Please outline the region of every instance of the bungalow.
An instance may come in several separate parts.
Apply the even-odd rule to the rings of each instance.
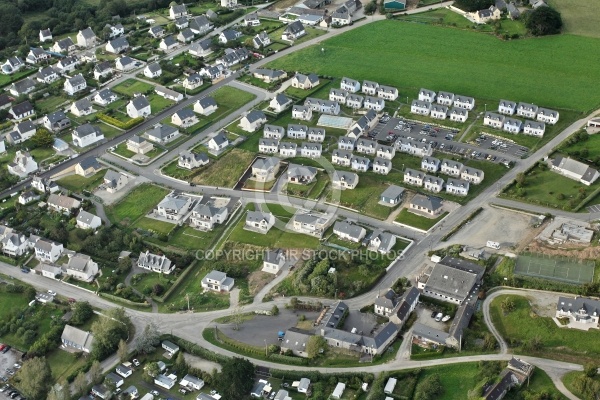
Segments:
[[[294,105],[292,108],[292,119],[302,120],[306,121],[310,121],[312,118],[312,109],[308,106],[298,105]]]
[[[192,73],[183,80],[182,85],[185,89],[189,90],[193,90],[203,85],[203,81],[202,77],[198,74],[196,73]]]
[[[353,189],[357,186],[359,181],[359,177],[356,173],[343,171],[334,170],[332,178],[332,184],[333,188],[336,188],[342,190],[349,189]]]
[[[265,114],[261,111],[253,110],[240,119],[240,126],[244,131],[249,132],[254,132],[263,124],[267,121]]]
[[[10,86],[9,91],[11,95],[16,96],[22,96],[27,95],[35,90],[36,83],[30,78],[26,78],[22,80],[14,83]]]
[[[106,190],[110,193],[114,193],[118,191],[124,187],[128,183],[128,179],[127,175],[109,169],[106,173],[104,177],[103,183]]]
[[[31,48],[25,60],[28,63],[32,64],[36,64],[50,59],[51,55],[46,52],[41,46],[36,48]],[[15,64],[14,61],[10,63],[11,69],[14,68]],[[13,59],[11,58],[9,61]]]
[[[159,63],[157,62],[152,62],[154,63],[147,64],[143,71],[144,76],[148,78],[154,78],[159,77],[162,73],[162,69]]]
[[[179,384],[184,387],[190,388],[194,390],[199,390],[203,388],[204,386],[204,381],[201,379],[195,376],[188,374],[186,374]]]
[[[184,151],[179,154],[178,161],[178,167],[190,170],[204,166],[209,163],[209,159],[207,155],[203,153],[194,153],[190,151]]]
[[[76,219],[76,224],[78,228],[83,229],[95,229],[101,226],[102,220],[97,216],[84,210],[80,210],[80,211]]]
[[[154,145],[152,143],[138,135],[134,135],[128,139],[126,143],[127,150],[134,152],[135,154],[139,154],[143,155],[150,152],[154,149]]]
[[[151,253],[147,250],[145,253],[141,252],[137,261],[137,266],[144,269],[149,270],[160,273],[169,274],[174,270],[175,266],[165,255],[156,255]]]
[[[51,49],[53,51],[56,53],[68,53],[68,52],[76,50],[76,46],[72,39],[68,37],[61,40],[55,42]]]
[[[176,375],[170,374],[172,375],[167,376],[162,374],[158,374],[154,379],[154,384],[168,390],[172,388],[176,383],[177,379]]]
[[[91,351],[94,338],[92,334],[88,332],[67,324],[65,326],[61,335],[61,340],[62,346],[68,348],[87,353],[90,353]]]
[[[543,108],[539,108],[538,110],[536,120],[542,122],[547,123],[553,125],[558,121],[559,117],[559,112],[552,110]]]
[[[441,163],[441,173],[451,176],[455,177],[459,177],[464,167],[465,166],[461,163],[456,161],[445,159],[443,159]]]
[[[403,182],[407,184],[408,184],[421,187],[425,178],[426,174],[422,172],[410,168],[406,168],[404,172]]]
[[[272,213],[265,213],[257,211],[249,211],[246,216],[244,228],[245,229],[257,232],[262,234],[266,234],[271,228],[275,223],[275,218]]]
[[[264,125],[263,133],[263,137],[265,138],[276,139],[278,140],[282,139],[285,133],[285,129],[283,127],[274,125],[273,125],[268,124]]]
[[[414,196],[409,205],[409,210],[427,214],[431,216],[435,216],[439,215],[442,211],[442,199],[435,197],[431,196],[427,196],[420,194]]]
[[[129,48],[129,44],[126,37],[122,36],[117,38],[110,41],[106,44],[105,49],[108,53],[118,54],[125,51]]]
[[[439,170],[440,166],[440,160],[434,157],[428,157],[423,157],[421,163],[421,169],[427,172],[430,172],[435,173]]]
[[[208,290],[219,292],[229,292],[233,287],[235,282],[233,278],[229,277],[224,273],[219,271],[213,270],[201,280],[201,287]]]
[[[307,349],[307,345],[310,339],[313,335],[297,329],[298,328],[291,328],[286,330],[285,334],[281,343],[281,351],[291,351],[295,355],[301,357],[308,357]],[[258,397],[262,397],[260,393]]]
[[[371,139],[365,138],[359,138],[356,142],[356,151],[359,153],[371,155],[375,155],[377,151],[378,145],[377,141]]]
[[[282,40],[289,41],[293,41],[307,34],[303,25],[300,21],[294,21],[288,25],[285,29],[282,34]]]
[[[50,29],[41,29],[39,32],[39,39],[42,43],[47,41],[51,41],[53,37]]]
[[[75,173],[80,176],[87,177],[92,175],[98,172],[102,167],[98,162],[96,158],[92,156],[85,158],[78,162],[75,166]]]
[[[64,83],[64,91],[69,95],[74,95],[74,94],[84,90],[87,88],[87,83],[85,79],[82,74],[78,74],[73,77],[67,79]]]
[[[446,193],[451,194],[462,196],[467,196],[469,189],[469,182],[459,179],[449,178],[446,184]]]
[[[379,85],[379,83],[372,81],[364,80],[362,84],[362,88],[361,90],[364,94],[372,96],[376,96],[378,91]]]
[[[345,104],[346,103],[346,99],[348,95],[348,92],[342,89],[332,88],[331,87],[329,94],[329,100],[337,102],[341,104]]]
[[[367,172],[369,168],[370,164],[370,159],[363,157],[354,155],[351,159],[351,169],[355,171],[363,172]]]
[[[461,176],[460,174],[461,179],[468,181],[474,184],[478,184],[482,182],[484,178],[484,172],[481,170],[470,167],[464,167],[461,172]]]
[[[378,89],[377,90],[377,96],[383,99],[390,101],[394,101],[398,98],[399,94],[398,89],[394,87],[384,85],[380,85]]]
[[[338,149],[342,150],[346,150],[353,151],[355,147],[355,139],[351,137],[347,136],[340,136],[338,139]]]
[[[94,94],[93,101],[103,106],[110,104],[118,99],[118,96],[114,93],[108,88],[104,88],[106,89],[99,90],[95,95]]]
[[[83,98],[72,103],[70,109],[71,113],[75,115],[80,117],[85,116],[92,114],[95,110],[93,108],[91,101],[87,98]]]
[[[34,245],[35,257],[39,260],[45,262],[55,263],[64,251],[63,245],[59,243],[54,242],[43,239],[39,239]]]
[[[175,125],[183,128],[187,128],[192,126],[199,122],[198,118],[193,111],[189,108],[184,108],[177,111],[172,115],[171,119],[171,123]]]
[[[224,150],[228,145],[229,147],[229,141],[223,131],[220,131],[220,132],[211,138],[208,143],[208,148],[214,152],[218,152]]]
[[[483,122],[484,126],[489,126],[496,129],[502,129],[502,128],[504,124],[505,117],[502,115],[491,112],[486,112],[484,115],[484,120]]]
[[[190,219],[190,226],[196,229],[207,231],[212,230],[216,224],[224,224],[229,215],[227,207],[216,207],[211,204],[213,203],[203,204],[199,203],[193,210]]]
[[[9,174],[15,175],[21,178],[25,178],[28,175],[38,170],[38,165],[33,158],[28,152],[24,151],[17,150],[13,162],[8,163],[7,168]],[[1,140],[0,144],[5,144]],[[18,201],[22,204],[25,204],[21,201]]]
[[[224,44],[226,44],[230,42],[238,40],[242,35],[241,32],[231,29],[225,29],[218,35],[218,39],[219,43]]]
[[[430,114],[431,118],[445,120],[448,114],[448,107],[444,105],[434,104],[431,107]]]
[[[177,353],[180,349],[177,345],[167,340],[165,340],[161,342],[161,347],[167,351],[170,355],[171,357]]]
[[[75,128],[72,133],[72,138],[73,144],[79,147],[83,148],[94,144],[105,139],[104,135],[98,127],[90,124],[86,123]]]
[[[164,36],[165,32],[164,28],[161,26],[153,26],[148,31],[151,37],[152,36],[154,38],[160,38]]]
[[[175,4],[171,5],[169,9],[169,19],[175,20],[176,19],[182,17],[188,16],[188,11],[186,5],[182,3],[181,5]]]
[[[277,139],[265,138],[260,138],[259,141],[258,150],[260,153],[269,154],[274,154],[278,152],[279,148],[279,140]]]
[[[348,94],[346,98],[346,106],[353,109],[358,109],[363,107],[363,105],[364,97],[360,95],[354,94]]]
[[[448,106],[452,106],[454,102],[456,96],[452,93],[440,91],[437,95],[437,104]]]
[[[194,35],[193,31],[189,28],[185,28],[180,32],[179,33],[176,37],[177,40],[183,43],[186,43],[190,42],[194,39]]]
[[[469,114],[468,115],[468,110],[463,108],[453,107],[449,112],[448,114],[451,121],[461,122],[465,123],[467,119]]]
[[[253,37],[252,41],[254,48],[259,49],[264,48],[270,45],[271,43],[271,39],[268,34],[264,31],[261,32]]]
[[[475,106],[475,102],[474,98],[460,95],[456,95],[454,99],[454,101],[453,106],[456,108],[460,108],[468,110],[472,110]]]
[[[341,166],[350,167],[352,158],[353,156],[352,152],[347,150],[336,149],[332,151],[332,156],[331,160],[332,164],[341,165]]]
[[[279,113],[283,111],[291,105],[293,101],[282,93],[278,93],[270,102],[268,106],[276,112]]]
[[[313,73],[306,75],[298,73],[292,78],[291,86],[295,88],[305,89],[303,90],[311,89],[319,85],[320,83],[319,79],[317,75]]]
[[[307,167],[296,164],[289,164],[286,174],[288,182],[298,184],[308,184],[313,182],[316,177],[317,173],[317,169],[312,167]]]
[[[589,186],[597,180],[600,175],[597,170],[583,163],[570,158],[568,157],[558,156],[551,161],[550,165],[553,170],[569,178]]]
[[[280,167],[280,160],[275,157],[269,157],[265,158],[257,158],[255,162],[252,165],[252,174],[251,179],[252,179],[258,182],[267,182],[272,181],[275,179]]]
[[[157,124],[152,128],[144,132],[142,136],[151,141],[156,143],[163,144],[167,143],[173,140],[179,136],[180,132],[177,128],[167,124]]]
[[[372,167],[373,171],[373,172],[378,173],[384,175],[386,175],[391,171],[392,167],[392,163],[389,159],[385,159],[380,157],[376,157],[373,161]]]
[[[49,84],[59,79],[59,76],[54,68],[50,66],[46,66],[48,67],[40,68],[37,74],[36,75],[36,80],[41,83],[48,84]]]
[[[369,96],[366,96],[362,106],[366,109],[373,110],[377,112],[379,112],[383,110],[385,106],[385,102],[382,98],[378,98]]]
[[[539,107],[537,105],[526,103],[520,102],[517,107],[516,110],[517,115],[522,116],[528,118],[535,118],[538,112]]]
[[[309,97],[305,100],[304,105],[310,107],[314,111],[326,114],[334,115],[338,115],[340,112],[340,108],[339,103],[327,100],[318,99]]]
[[[396,185],[389,185],[383,192],[380,196],[379,202],[387,206],[395,206],[399,204],[402,200],[404,192],[404,188]]]
[[[423,180],[423,186],[425,190],[432,192],[437,193],[441,192],[444,186],[444,180],[441,178],[430,175],[425,175],[424,179]]]
[[[347,240],[353,242],[358,243],[364,238],[366,234],[366,229],[349,221],[336,221],[333,227],[333,233],[343,240]]]
[[[147,96],[142,95],[138,95],[129,102],[126,107],[127,115],[131,118],[148,117],[151,113],[151,107],[149,102],[146,97]]]
[[[300,155],[301,157],[312,158],[317,158],[321,157],[322,153],[322,145],[319,143],[313,143],[303,142],[300,147]]]
[[[206,96],[198,100],[194,103],[194,112],[198,113],[202,115],[207,116],[215,112],[218,108],[216,101],[211,97]]]
[[[343,77],[340,83],[340,89],[344,90],[350,93],[356,93],[360,91],[361,89],[361,85],[359,81],[345,77]]]
[[[517,105],[515,102],[504,100],[500,100],[498,108],[498,113],[506,115],[514,115]]]
[[[545,124],[544,122],[540,122],[528,120],[526,120],[523,125],[523,133],[529,135],[540,137],[544,137],[543,136],[545,132]]]
[[[96,46],[97,38],[95,34],[89,26],[88,28],[79,31],[76,37],[78,46],[84,48],[90,48]]]
[[[63,111],[55,111],[55,112],[45,115],[42,123],[44,127],[50,131],[54,132],[58,132],[71,126],[71,122]]]
[[[433,91],[426,89],[421,88],[418,95],[418,101],[423,102],[433,103],[434,102],[436,97],[436,93]]]
[[[183,100],[183,94],[180,93],[176,91],[165,87],[159,86],[158,85],[155,89],[155,93],[160,96],[168,100],[171,100],[175,102],[179,102],[179,101]]]
[[[277,274],[280,270],[285,264],[285,253],[280,249],[270,251],[266,251],[263,257],[263,266],[262,271],[268,273]]]
[[[413,100],[411,104],[411,113],[421,115],[428,116],[430,113],[432,108],[432,104],[430,102],[418,100]]]
[[[308,134],[307,134],[309,143],[310,142],[316,142],[320,143],[324,142],[325,137],[326,133],[325,129],[323,128],[310,127],[308,130]]]
[[[203,35],[210,31],[213,27],[208,18],[204,15],[202,15],[191,18],[189,24],[189,28],[197,35]],[[209,38],[204,40],[210,40]]]
[[[287,73],[282,70],[278,70],[259,68],[254,71],[253,76],[256,78],[268,83],[276,82],[283,79],[287,78]]]
[[[505,118],[504,120],[503,129],[504,131],[517,134],[521,131],[522,125],[522,121],[518,119],[514,118]]]
[[[134,370],[122,364],[120,364],[120,365],[116,367],[115,372],[119,375],[124,378],[126,378],[132,375]]]

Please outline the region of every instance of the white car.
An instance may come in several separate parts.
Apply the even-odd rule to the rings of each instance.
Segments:
[[[159,394],[159,392],[155,390],[151,391],[151,394],[155,396],[158,396]]]
[[[140,363],[137,359],[133,359],[132,361],[134,365],[135,366],[137,367],[141,364]]]
[[[443,313],[438,313],[435,318],[436,323],[437,322],[440,322],[443,317]]]
[[[47,293],[52,296],[56,296],[57,295],[56,292],[52,291],[53,290],[48,290]]]

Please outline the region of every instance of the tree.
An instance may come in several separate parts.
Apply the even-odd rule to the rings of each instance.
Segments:
[[[592,378],[598,375],[598,369],[600,366],[598,362],[591,361],[593,362],[587,362],[584,366],[584,374],[588,377]]]
[[[118,345],[117,354],[121,362],[123,362],[127,361],[129,355],[126,342],[122,339],[121,338]]]
[[[114,308],[106,311],[103,318],[101,318],[93,324],[91,329],[94,336],[94,342],[91,354],[93,358],[97,360],[102,359],[114,352],[118,348],[119,340],[127,338],[131,322],[125,313],[124,308]]]
[[[47,400],[69,400],[70,396],[68,386],[68,384],[62,384],[56,383],[51,389],[49,393],[48,392]]]
[[[309,338],[308,343],[306,349],[309,358],[314,358],[320,353],[321,349],[325,350],[327,346],[327,343],[324,337],[318,335],[314,335]]]
[[[489,7],[494,4],[494,0],[455,0],[453,5],[458,8],[462,10],[467,12],[471,12],[481,10]]]
[[[272,316],[276,316],[279,315],[279,309],[277,305],[273,305],[272,309],[271,310],[271,314]]]
[[[177,373],[179,376],[183,376],[187,374],[189,369],[189,367],[185,359],[183,352],[179,351],[177,356],[175,360],[175,362],[173,368]]]
[[[73,308],[72,315],[71,319],[69,323],[76,326],[81,325],[85,323],[93,316],[94,312],[92,307],[89,303],[84,301],[85,302],[76,302]]]
[[[43,357],[35,357],[24,362],[17,376],[17,386],[22,393],[28,398],[34,400],[44,399],[50,389],[52,378],[51,371],[47,360]]]
[[[506,297],[501,303],[501,308],[505,314],[507,314],[515,310],[515,306],[516,307],[513,299],[509,297]]]
[[[444,389],[441,383],[440,378],[438,374],[435,374],[427,376],[418,383],[415,390],[414,400],[428,400],[439,399],[443,393]]]
[[[157,283],[153,286],[152,290],[152,294],[155,296],[159,296],[163,294],[164,290],[164,286],[158,283]]]
[[[229,358],[222,366],[222,370],[216,380],[216,385],[223,398],[236,399],[240,399],[245,398],[252,388],[253,384],[255,370],[254,365],[247,360],[242,358]]]
[[[528,13],[526,18],[525,25],[531,35],[540,36],[556,34],[560,33],[563,25],[561,14],[554,9],[548,6],[543,6],[535,9]]]
[[[160,372],[159,366],[158,366],[157,362],[152,362],[148,363],[146,367],[145,366],[146,371],[149,376],[153,377],[157,376]]]
[[[515,178],[516,183],[521,186],[524,186],[525,182],[525,177],[524,173],[520,172],[522,173],[518,173]]]
[[[80,371],[73,381],[73,386],[75,393],[75,397],[79,396],[85,393],[88,384],[87,379],[84,373]]]
[[[88,372],[89,377],[92,384],[98,384],[101,380],[102,376],[102,372],[100,364],[98,360],[94,360]]]
[[[148,354],[153,352],[156,348],[160,341],[159,337],[160,335],[157,326],[153,323],[149,323],[151,324],[146,325],[142,334],[136,339],[135,348],[138,353]]]
[[[33,143],[37,146],[46,148],[51,147],[54,143],[54,137],[51,132],[47,129],[42,127],[37,129],[36,133],[33,135],[32,139]]]
[[[364,12],[366,15],[370,15],[374,14],[377,9],[377,5],[376,2],[372,1],[370,2],[364,6]]]

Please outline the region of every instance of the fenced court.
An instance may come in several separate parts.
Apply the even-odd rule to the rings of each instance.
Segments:
[[[349,129],[353,122],[352,118],[342,117],[330,115],[322,114],[319,118],[317,125],[322,126],[341,129]]]
[[[593,282],[594,277],[594,272],[595,262],[587,260],[580,260],[572,258],[551,256],[540,254],[526,253],[522,253],[517,258],[514,271],[515,274],[529,276],[578,284]]]

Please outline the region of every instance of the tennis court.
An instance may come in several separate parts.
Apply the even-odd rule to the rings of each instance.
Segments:
[[[595,265],[593,261],[584,261],[563,257],[555,257],[539,254],[524,253],[518,256],[514,271],[515,274],[529,276],[578,284],[592,282],[594,277],[594,267]]]
[[[323,114],[319,118],[317,124],[319,126],[332,127],[330,128],[348,129],[353,123],[352,118],[342,117]]]

